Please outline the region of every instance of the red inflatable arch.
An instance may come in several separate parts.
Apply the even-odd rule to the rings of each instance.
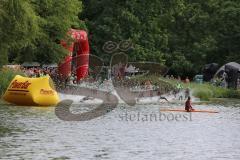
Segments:
[[[67,77],[71,74],[73,70],[76,70],[77,80],[78,81],[88,76],[89,62],[89,46],[88,37],[86,31],[80,30],[71,29],[68,33],[72,38],[74,41],[69,44],[68,45],[65,41],[61,41],[61,45],[69,51],[69,54],[59,66],[59,73],[62,74],[63,77]]]

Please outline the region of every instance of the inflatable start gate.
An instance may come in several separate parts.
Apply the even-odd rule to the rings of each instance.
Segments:
[[[56,105],[59,101],[59,97],[57,93],[54,88],[53,83],[50,78],[49,76],[42,77],[38,78],[28,78],[17,75],[12,81],[10,84],[3,97],[3,99],[7,101],[8,102],[18,105],[31,106],[49,106]]]
[[[86,31],[80,30],[71,29],[68,34],[71,35],[72,39],[74,40],[72,43],[68,44],[67,42],[63,41],[61,41],[61,45],[69,51],[69,55],[65,58],[64,62],[59,65],[59,73],[64,77],[69,77],[69,76],[72,72],[72,70],[76,71],[77,78],[77,82],[78,81],[88,76],[89,62],[89,46],[88,37]]]

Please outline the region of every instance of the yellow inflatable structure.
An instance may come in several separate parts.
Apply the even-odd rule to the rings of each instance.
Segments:
[[[12,81],[9,86],[4,95],[3,94],[3,99],[8,102],[18,105],[31,106],[49,106],[56,105],[59,101],[59,97],[57,93],[54,88],[54,85],[50,77],[48,76],[37,78],[31,78],[23,77],[19,75],[17,75]]]

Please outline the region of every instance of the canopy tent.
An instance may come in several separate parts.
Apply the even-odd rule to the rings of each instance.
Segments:
[[[36,62],[25,62],[20,66],[27,67],[40,67],[40,63]]]
[[[223,78],[223,82],[225,81],[228,88],[235,89],[237,89],[238,84],[238,80],[240,77],[240,64],[239,64],[235,62],[231,62],[229,63],[228,63],[223,66],[216,72],[215,77],[221,77],[222,80]]]
[[[7,69],[20,70],[21,65],[3,65],[4,70],[6,68]]]
[[[43,64],[42,67],[45,68],[57,68],[58,66],[59,65],[54,63],[52,64]]]
[[[130,67],[127,67],[125,71],[128,73],[136,73],[140,70],[132,65],[128,66]]]
[[[216,63],[209,63],[211,64],[206,64],[203,68],[202,72],[203,74],[203,80],[207,82],[211,80],[214,76],[217,71],[218,71],[219,67],[220,66]]]
[[[230,66],[238,69],[239,73],[240,71],[240,64],[239,64],[235,62],[231,62],[229,63],[228,63],[224,65],[216,72],[214,77],[218,77],[222,75],[225,70],[226,65],[227,66]]]

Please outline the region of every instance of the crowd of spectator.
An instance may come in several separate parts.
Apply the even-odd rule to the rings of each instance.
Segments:
[[[57,74],[57,70],[54,68],[47,68],[35,67],[23,68],[25,67],[21,68],[21,69],[25,74],[27,76],[33,78],[47,76],[51,76],[51,77]]]
[[[73,84],[77,84],[77,77],[75,73],[72,73],[71,76],[68,77],[64,76],[58,72],[58,68],[54,67],[21,67],[21,71],[25,74],[25,76],[32,78],[42,77],[46,76],[50,76],[52,80],[53,80],[57,87],[62,87],[67,85],[68,83]]]
[[[165,79],[166,78],[172,80],[177,80],[179,82],[190,83],[190,80],[188,76],[184,79],[183,79],[179,76],[175,77],[172,75],[166,75]]]

